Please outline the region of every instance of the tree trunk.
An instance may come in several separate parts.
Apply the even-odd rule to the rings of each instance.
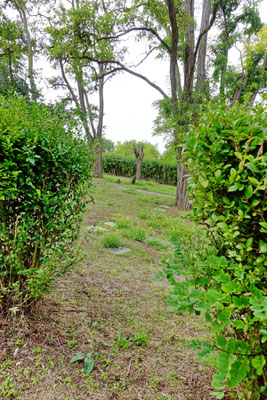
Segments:
[[[142,165],[142,161],[139,157],[136,161],[137,161],[136,172],[136,180],[141,180],[141,173]]]
[[[12,65],[12,61],[11,52],[10,48],[7,49],[8,53],[9,66],[10,82],[11,86],[15,85],[14,84],[13,72]]]
[[[170,76],[172,99],[172,108],[174,119],[178,116],[178,86],[176,70],[177,62],[178,40],[178,29],[176,16],[175,5],[173,0],[167,0],[168,7],[169,11],[169,17],[171,24],[171,30],[172,42],[170,58]],[[177,163],[177,178],[176,199],[175,204],[178,208],[183,209],[188,209],[188,200],[186,196],[186,182],[187,178],[185,177],[186,171],[181,163],[181,149],[178,147],[176,159]],[[193,1],[187,1],[187,7],[193,7]],[[191,8],[186,10],[191,16],[192,11]],[[188,60],[187,68],[190,68],[190,60]],[[177,138],[177,145],[181,144],[179,138]],[[174,137],[178,137],[175,131],[174,132]],[[192,53],[190,49],[190,55]]]
[[[85,105],[85,96],[83,87],[80,79],[76,74],[76,80],[78,89],[79,101],[79,106],[81,113],[81,118],[85,131],[87,138],[88,143],[92,143],[91,142],[93,139],[92,134],[91,136],[90,130],[88,125],[87,116],[87,111]]]
[[[103,173],[102,162],[102,146],[103,128],[104,108],[104,78],[102,75],[104,71],[104,68],[103,64],[99,63],[99,93],[99,109],[98,120],[97,133],[97,137],[99,141],[99,145],[97,162],[98,172],[98,177],[101,178]]]
[[[100,143],[96,145],[94,153],[95,159],[93,167],[93,173],[96,178],[102,178],[103,174],[102,159],[102,146]]]
[[[134,144],[133,147],[133,148],[136,159],[137,166],[136,169],[136,180],[141,180],[141,176],[142,176],[141,172],[142,168],[142,164],[144,155],[143,149],[143,145],[138,145],[138,149],[137,150]]]
[[[189,19],[186,26],[185,33],[185,38],[186,46],[185,50],[184,71],[184,93],[186,97],[190,96],[192,94],[193,84],[194,67],[195,63],[194,50],[194,0],[185,0],[185,13]]]
[[[24,3],[20,4],[20,2],[15,2],[15,4],[20,15],[21,22],[23,23],[24,29],[26,34],[28,57],[28,76],[30,84],[31,92],[31,96],[32,100],[36,100],[38,97],[38,93],[34,79],[33,60],[33,52],[31,35],[28,27],[28,23]]]
[[[197,69],[197,87],[198,91],[201,95],[203,93],[207,90],[206,73],[206,59],[207,39],[208,33],[207,33],[202,37],[198,52]],[[206,31],[204,30],[208,29],[211,12],[211,0],[203,0],[202,15],[201,25],[200,32]]]
[[[176,156],[177,168],[177,184],[176,197],[175,204],[178,208],[183,210],[187,210],[191,208],[191,205],[189,200],[187,196],[187,188],[188,172],[184,167],[181,161],[181,148],[179,148],[178,147]]]

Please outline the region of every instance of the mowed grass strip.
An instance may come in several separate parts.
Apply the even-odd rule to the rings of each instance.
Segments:
[[[196,361],[194,352],[187,349],[187,345],[197,336],[208,338],[209,334],[206,324],[192,315],[178,315],[167,311],[168,283],[164,280],[154,280],[161,267],[161,261],[173,255],[172,246],[163,246],[146,243],[146,237],[154,237],[168,242],[171,238],[179,236],[180,240],[191,240],[198,228],[189,220],[187,215],[172,207],[163,213],[154,209],[159,203],[171,206],[171,199],[143,194],[133,195],[129,192],[110,187],[96,186],[93,190],[94,203],[89,205],[84,217],[80,241],[82,260],[68,272],[66,276],[60,278],[54,288],[39,304],[34,317],[14,322],[2,320],[1,337],[0,399],[45,400],[67,400],[78,399],[99,400],[104,399],[139,400],[178,400],[182,399],[205,400],[213,398],[209,396],[213,362],[209,361],[210,366]],[[121,245],[131,249],[127,254],[118,256],[106,252],[104,248],[108,242],[107,237],[116,237]],[[94,361],[93,370],[87,375],[84,369],[85,361],[69,362],[80,351],[85,357],[88,353]],[[99,230],[91,231],[86,228],[91,225],[106,227],[105,231]],[[115,226],[109,227],[104,222],[114,222]]]

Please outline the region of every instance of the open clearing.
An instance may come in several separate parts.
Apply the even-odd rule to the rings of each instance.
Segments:
[[[74,399],[105,400],[188,400],[207,400],[212,398],[209,394],[213,364],[212,360],[205,364],[196,360],[195,353],[186,347],[194,337],[207,337],[210,333],[205,322],[191,315],[176,315],[167,310],[168,281],[154,279],[162,267],[161,260],[172,255],[173,251],[170,241],[175,235],[189,240],[194,234],[194,224],[190,222],[185,213],[179,213],[173,206],[172,198],[151,195],[137,192],[134,186],[121,190],[111,187],[96,185],[91,191],[96,202],[89,204],[83,219],[81,235],[81,254],[84,258],[64,276],[59,279],[53,289],[39,302],[34,319],[23,319],[15,323],[1,320],[1,342],[0,399],[43,400],[70,400]],[[83,370],[83,363],[70,363],[71,358],[78,352],[88,353],[93,352],[94,370],[87,376]],[[106,252],[102,244],[112,239],[119,240],[119,244],[132,250],[120,256]],[[157,191],[154,184],[152,191]]]

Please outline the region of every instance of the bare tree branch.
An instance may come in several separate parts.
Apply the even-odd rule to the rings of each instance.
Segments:
[[[122,64],[121,62],[113,60],[98,60],[88,56],[84,52],[82,56],[78,57],[74,57],[74,58],[85,59],[90,60],[88,61],[96,62],[99,64],[113,64],[117,65],[123,70],[143,80],[148,84],[159,92],[164,98],[168,98],[169,96],[156,84],[151,81],[146,77],[143,75],[133,71]],[[106,76],[113,72],[114,72],[120,69],[115,69],[110,72],[111,73],[105,73],[98,76]]]
[[[141,27],[133,27],[125,31],[112,36],[105,36],[98,38],[97,37],[97,42],[104,40],[114,40],[126,35],[134,31],[144,31],[152,33],[158,40],[162,45],[169,53],[171,52],[171,48],[168,45],[153,28]]]

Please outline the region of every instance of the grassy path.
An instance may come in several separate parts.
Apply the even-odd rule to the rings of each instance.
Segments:
[[[0,383],[0,399],[45,400],[70,400],[75,399],[102,400],[209,400],[211,367],[195,360],[195,354],[187,349],[187,344],[197,336],[207,336],[206,325],[193,316],[187,315],[178,316],[167,311],[166,299],[169,288],[165,280],[153,280],[160,268],[161,259],[172,255],[172,247],[165,244],[175,235],[192,238],[194,228],[184,215],[177,216],[177,211],[172,207],[163,211],[155,209],[162,205],[171,206],[173,200],[139,193],[132,189],[122,191],[111,187],[96,186],[93,191],[94,204],[90,204],[85,215],[81,236],[83,260],[58,282],[51,292],[39,304],[35,320],[29,321],[22,320],[15,326],[2,320]],[[119,256],[104,252],[102,238],[115,236],[132,252]],[[86,353],[93,352],[95,367],[89,376],[84,373],[82,363],[70,364],[71,357],[79,351]],[[142,242],[147,236],[162,238],[162,242],[150,239],[149,244]],[[87,230],[90,225],[99,226],[107,230]],[[108,221],[116,223],[115,227],[107,227],[104,223]]]

